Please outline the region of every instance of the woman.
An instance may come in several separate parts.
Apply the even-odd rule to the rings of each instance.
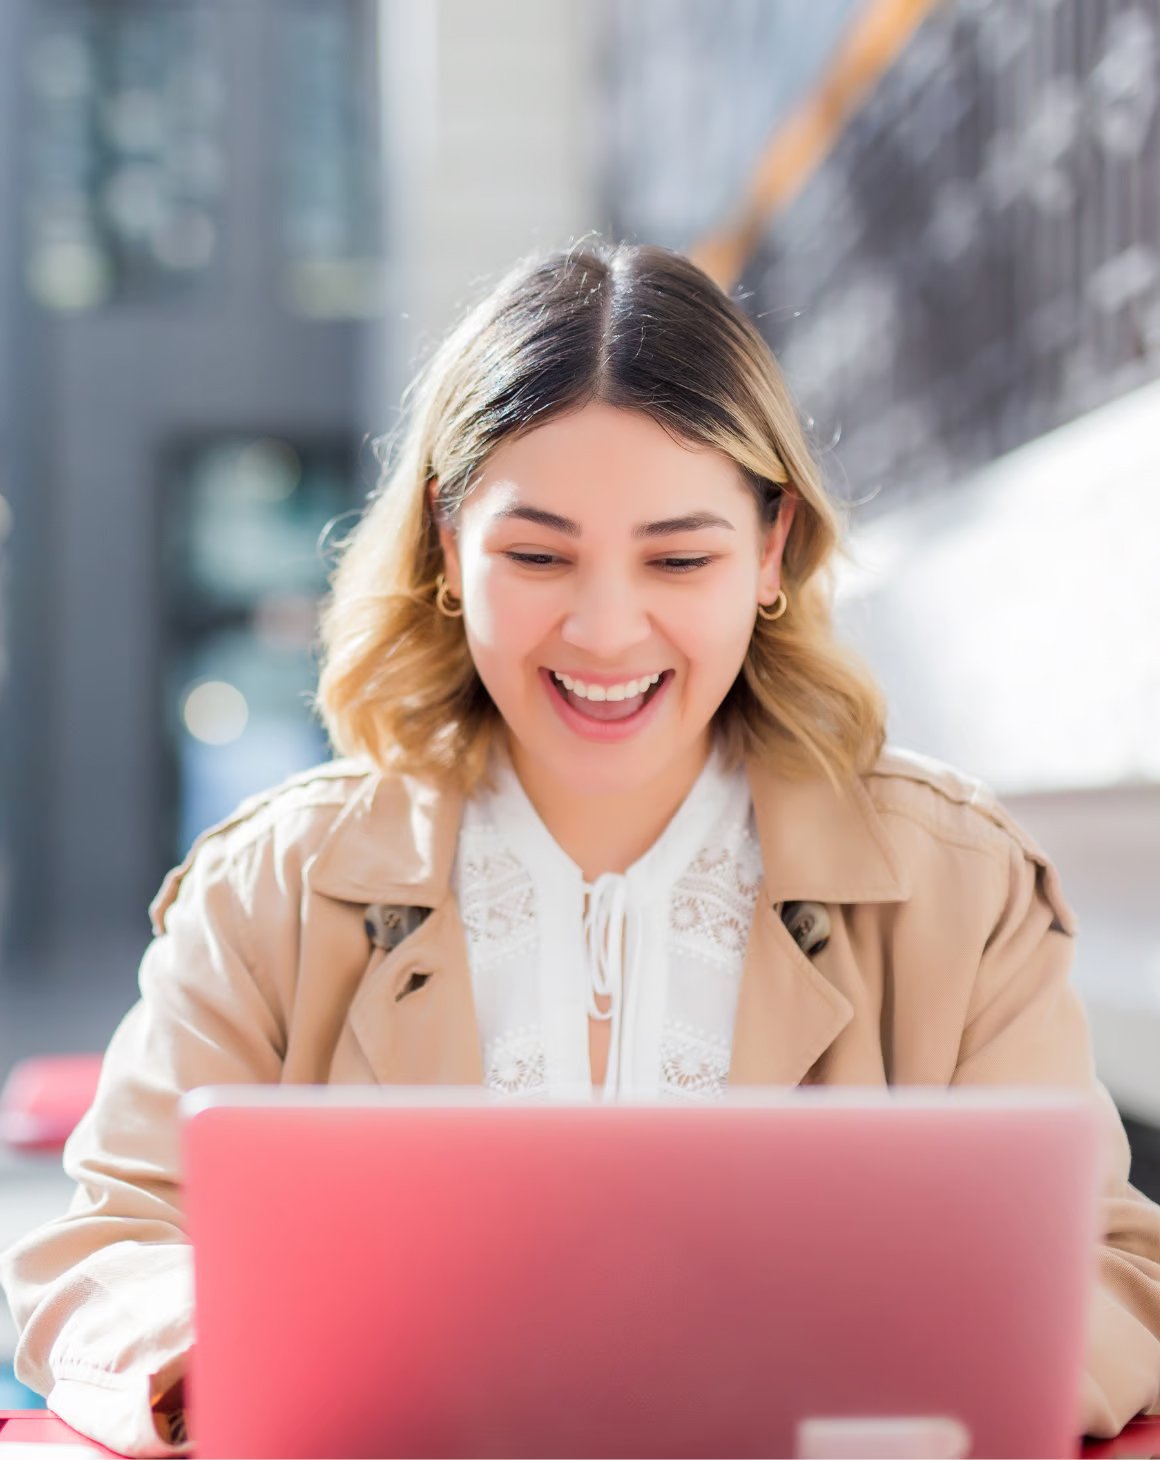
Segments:
[[[976,781],[884,745],[884,704],[869,675],[833,641],[829,573],[840,528],[769,350],[738,308],[689,262],[658,248],[588,244],[518,266],[449,336],[423,375],[385,484],[346,548],[324,617],[319,705],[334,744],[346,757],[252,800],[198,841],[150,907],[155,936],[141,967],[141,998],[112,1039],[95,1103],[65,1151],[78,1187],[70,1212],[6,1253],[2,1274],[21,1333],[16,1372],[76,1428],[120,1450],[157,1455],[181,1449],[181,1381],[191,1341],[192,1292],[178,1176],[176,1101],[190,1086],[231,1082],[485,1083],[497,1092],[712,1100],[729,1084],[1063,1084],[1093,1091],[1107,1116],[1107,1186],[1084,1398],[1086,1431],[1105,1436],[1160,1400],[1160,1211],[1130,1186],[1124,1128],[1094,1076],[1083,1010],[1068,981],[1075,924],[1051,863]]]

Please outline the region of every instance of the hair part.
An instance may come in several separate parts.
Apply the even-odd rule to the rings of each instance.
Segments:
[[[521,260],[451,331],[404,395],[404,421],[392,442],[379,442],[383,471],[360,522],[343,545],[321,618],[321,671],[315,705],[340,754],[367,756],[385,771],[450,777],[467,794],[486,777],[487,759],[503,720],[474,668],[460,620],[446,618],[435,606],[436,580],[444,565],[436,517],[452,524],[490,454],[502,443],[594,400],[642,413],[681,441],[715,448],[735,462],[756,499],[762,524],[774,523],[786,491],[799,499],[782,558],[782,581],[790,606],[776,621],[758,617],[741,671],[714,717],[714,729],[730,766],[756,751],[775,757],[780,770],[796,778],[823,773],[836,788],[872,767],[885,741],[885,698],[866,666],[836,640],[832,622],[833,560],[842,549],[840,512],[825,490],[793,402],[765,340],[735,302],[688,259],[661,247],[586,239],[569,249]]]

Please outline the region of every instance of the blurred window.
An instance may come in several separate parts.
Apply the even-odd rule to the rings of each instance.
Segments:
[[[163,684],[168,792],[162,803],[173,808],[169,856],[180,857],[200,830],[229,813],[243,797],[329,756],[326,737],[307,704],[316,682],[316,615],[331,564],[323,541],[329,527],[340,533],[353,524],[357,498],[352,452],[344,440],[308,442],[256,437],[200,441],[175,451],[162,524]]]
[[[281,84],[277,136],[280,149],[281,237],[287,302],[294,311],[315,318],[359,319],[375,315],[382,309],[381,141],[377,128],[378,102],[374,5],[368,0],[291,0],[280,5],[277,17]]]
[[[31,108],[28,137],[25,281],[33,299],[51,311],[78,311],[124,300],[151,299],[201,277],[217,257],[226,160],[222,133],[223,87],[210,46],[215,9],[197,4],[116,3],[110,0],[43,0],[32,9],[33,29],[23,69]]]

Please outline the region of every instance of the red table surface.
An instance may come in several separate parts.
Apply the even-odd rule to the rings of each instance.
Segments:
[[[82,1442],[91,1446],[104,1456],[117,1453],[83,1439],[62,1421],[44,1410],[20,1411],[0,1411],[0,1446],[7,1442],[42,1443],[69,1443]],[[1160,1460],[1160,1416],[1137,1419],[1128,1424],[1118,1437],[1110,1440],[1088,1441],[1082,1448],[1082,1460],[1101,1460],[1105,1457],[1119,1457],[1124,1460],[1128,1457],[1149,1457],[1153,1460]]]

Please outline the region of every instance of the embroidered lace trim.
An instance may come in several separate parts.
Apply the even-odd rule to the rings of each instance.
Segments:
[[[705,1035],[704,1031],[686,1023],[672,1020],[666,1022],[661,1044],[662,1094],[698,1098],[721,1098],[726,1085],[731,1053],[730,1041]]]
[[[479,827],[464,832],[461,849],[462,865],[461,917],[474,965],[481,970],[537,945],[534,886],[531,879],[517,855],[499,842],[494,833]]]
[[[684,954],[698,958],[725,971],[739,973],[739,960],[743,959],[762,872],[759,846],[748,828],[742,829],[733,846],[718,844],[701,850],[675,884],[670,906],[670,942]]]
[[[747,820],[718,827],[712,841],[692,858],[672,889],[668,911],[669,998],[661,1038],[659,1081],[663,1095],[679,1099],[719,1099],[727,1083],[736,997],[763,867],[751,807]],[[516,1097],[548,1086],[544,1033],[534,1024],[536,968],[540,945],[534,884],[527,869],[493,823],[468,817],[461,829],[459,900],[474,978],[486,994],[498,1032],[484,1042],[485,1085],[500,1094]]]
[[[527,1027],[517,1027],[503,1033],[488,1044],[484,1055],[485,1081],[487,1087],[505,1095],[517,1096],[535,1090],[542,1089],[546,1084],[546,1055],[540,1031]]]

